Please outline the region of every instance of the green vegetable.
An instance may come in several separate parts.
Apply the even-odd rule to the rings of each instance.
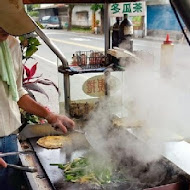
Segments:
[[[86,158],[82,157],[80,158],[74,159],[73,161],[66,164],[49,164],[52,166],[57,166],[64,171],[65,178],[67,181],[83,183],[92,183],[98,185],[104,184],[106,183],[110,183],[111,181],[112,172],[110,168],[106,167],[104,166],[106,165],[101,165],[101,167],[97,167],[96,165],[90,164],[89,160]]]

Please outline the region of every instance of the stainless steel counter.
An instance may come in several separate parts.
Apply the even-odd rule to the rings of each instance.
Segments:
[[[172,162],[177,166],[187,173],[190,177],[190,144],[184,141],[181,141],[177,142],[169,142],[165,143],[165,152],[163,154],[166,158]]]

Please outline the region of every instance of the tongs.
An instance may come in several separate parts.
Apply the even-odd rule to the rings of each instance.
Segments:
[[[7,168],[8,167],[20,170],[27,172],[31,172],[32,173],[37,172],[37,169],[35,167],[27,166],[20,166],[11,164],[7,164]],[[35,151],[28,149],[27,150],[14,152],[0,153],[0,157],[13,156],[11,155],[25,154],[32,153]]]
[[[37,172],[37,168],[29,166],[20,166],[11,164],[7,164],[7,167],[13,168],[19,170],[21,170],[27,172],[31,172],[32,173]]]
[[[0,158],[3,157],[10,156],[14,155],[23,154],[33,153],[34,151],[30,149],[26,149],[28,150],[14,152],[0,153]]]

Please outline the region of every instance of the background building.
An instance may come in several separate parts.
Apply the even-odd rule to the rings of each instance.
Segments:
[[[174,38],[178,39],[182,37],[182,32],[172,8],[169,2],[169,0],[148,0],[146,1],[147,7],[147,35],[150,36],[156,36],[154,35],[161,36],[165,36],[167,32],[168,33]]]

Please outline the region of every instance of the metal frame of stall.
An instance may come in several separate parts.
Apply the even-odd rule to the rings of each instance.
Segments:
[[[23,0],[24,4],[32,4],[51,3],[87,3],[91,4],[96,3],[104,3],[104,25],[105,45],[105,55],[107,58],[107,51],[110,47],[110,22],[109,9],[109,5],[110,3],[129,2],[135,2],[139,0],[49,0],[43,1],[45,0]],[[38,26],[38,25],[34,22],[36,25],[36,29],[35,31],[44,42],[48,45],[51,50],[55,53],[62,63],[62,70],[66,70],[70,68],[69,67],[68,62],[63,54],[44,33]],[[65,109],[66,113],[69,113],[70,109],[70,80],[69,73],[67,72],[63,72],[64,76],[64,87],[65,105]],[[107,89],[106,90],[105,94],[108,94]]]
[[[107,50],[109,49],[110,45],[110,33],[109,12],[109,3],[113,3],[126,2],[131,0],[23,0],[24,4],[31,4],[52,3],[104,3],[105,13],[104,19],[105,43],[105,54],[107,54]],[[190,165],[184,161],[186,157],[187,161],[188,160],[190,159],[190,152],[188,151],[190,147],[190,144],[184,141],[178,143],[168,142],[166,148],[167,152],[164,156],[170,160],[185,171],[190,175]],[[40,171],[40,176],[35,176],[37,175],[28,173],[28,177],[33,179],[29,182],[34,181],[34,183],[31,183],[32,189],[36,190],[40,188],[40,190],[47,189],[51,190],[54,189],[49,182],[49,180],[45,177],[46,175],[44,170],[43,172],[43,168],[38,168]],[[39,27],[36,27],[36,32],[49,47],[57,56],[61,61],[65,68],[66,70],[68,67],[68,63],[66,59],[62,53],[56,47],[50,40],[43,32]],[[64,82],[65,104],[65,108],[67,112],[69,111],[70,101],[70,84],[69,75],[68,73],[64,73]],[[32,156],[32,159],[26,159],[23,155],[22,163],[28,163],[36,165],[36,161]],[[138,0],[132,0],[130,2],[134,2]],[[176,187],[175,189],[181,189]],[[172,150],[171,146],[173,146]],[[177,154],[177,158],[175,157]],[[173,184],[176,185],[178,184]]]

